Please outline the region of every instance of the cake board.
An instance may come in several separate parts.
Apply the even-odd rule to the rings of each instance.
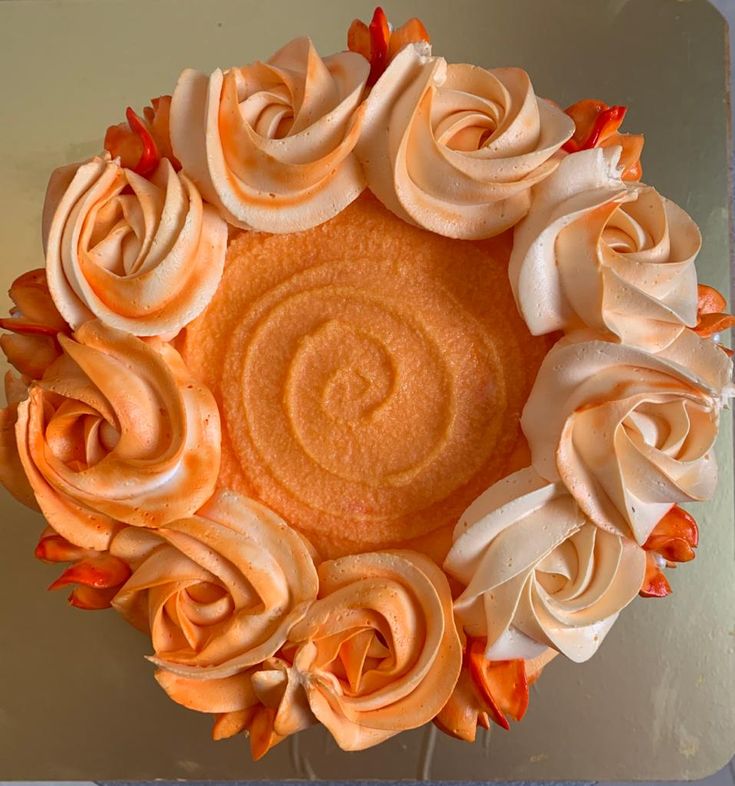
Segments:
[[[520,727],[484,734],[473,747],[444,737],[432,726],[398,736],[378,748],[357,754],[343,754],[323,729],[314,729],[285,741],[259,763],[251,763],[244,739],[212,743],[207,718],[174,705],[153,681],[146,639],[110,612],[86,613],[67,607],[63,593],[50,595],[44,590],[59,571],[34,561],[32,554],[43,522],[4,493],[0,499],[3,540],[0,598],[0,780],[268,779],[599,780],[698,778],[719,769],[735,748],[735,561],[731,416],[726,412],[718,446],[721,480],[716,499],[695,509],[703,538],[697,559],[671,575],[674,595],[667,600],[636,601],[621,617],[598,654],[583,666],[556,660],[532,690],[530,710]],[[373,8],[363,2],[256,2],[252,0],[141,0],[4,2],[0,3],[0,61],[3,77],[3,122],[0,126],[0,236],[4,245],[0,287],[5,291],[16,274],[41,264],[40,211],[46,181],[51,168],[99,152],[106,125],[121,121],[125,106],[142,107],[152,96],[171,91],[182,67],[210,70],[266,57],[293,36],[308,32],[323,53],[344,47],[346,29],[354,17],[368,18]],[[436,51],[451,61],[526,67],[539,94],[565,104],[590,96],[629,106],[625,129],[645,133],[644,178],[687,210],[701,227],[705,242],[697,263],[701,280],[729,293],[728,162],[725,23],[705,0],[502,0],[459,0],[446,4],[397,0],[385,8],[396,22],[418,14],[432,33]]]

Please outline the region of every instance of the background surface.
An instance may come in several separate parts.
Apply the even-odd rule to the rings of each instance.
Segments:
[[[422,729],[365,754],[345,756],[318,729],[291,740],[256,766],[249,763],[243,740],[214,744],[208,740],[208,720],[173,705],[155,685],[143,659],[148,643],[110,614],[81,614],[43,591],[55,572],[30,558],[41,524],[38,517],[2,497],[0,518],[5,534],[0,596],[0,778],[229,778],[342,777],[506,779],[573,778],[582,780],[699,777],[725,765],[735,743],[734,697],[735,603],[732,484],[724,481],[716,502],[697,513],[704,537],[698,560],[672,577],[676,596],[668,601],[636,602],[616,626],[598,656],[583,666],[555,662],[534,692],[531,708],[521,730],[490,735],[471,748]],[[5,290],[17,272],[41,264],[38,233],[41,196],[51,168],[98,151],[107,124],[121,121],[124,105],[143,106],[150,96],[170,91],[182,66],[210,69],[266,56],[293,35],[309,31],[323,53],[341,48],[350,19],[372,12],[367,2],[301,2],[191,1],[23,2],[0,2],[0,67],[10,88],[3,94],[5,121],[0,132],[0,236],[5,247],[0,286]],[[396,22],[418,13],[432,32],[437,54],[490,66],[510,63],[528,68],[538,92],[565,104],[590,95],[630,105],[626,128],[646,133],[645,178],[688,210],[699,223],[706,240],[699,262],[701,279],[728,290],[727,142],[724,73],[724,24],[705,0],[526,0],[487,2],[456,0],[451,4],[392,2],[385,5]],[[732,478],[730,424],[726,419],[720,446],[724,479]]]

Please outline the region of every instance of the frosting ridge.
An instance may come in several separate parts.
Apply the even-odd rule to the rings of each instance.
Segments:
[[[296,38],[266,61],[205,75],[187,68],[181,75],[173,95],[170,120],[173,150],[186,172],[227,221],[241,228],[283,233],[304,230],[329,220],[357,197],[364,188],[364,176],[353,152],[362,123],[364,109],[360,106],[370,66],[358,53],[341,52],[322,59],[308,38]]]
[[[657,523],[675,503],[709,498],[717,483],[717,468],[713,449],[723,397],[728,392],[732,368],[731,360],[715,345],[687,330],[665,350],[654,355],[638,348],[608,342],[586,332],[575,333],[555,345],[544,360],[520,421],[531,450],[535,470],[550,482],[561,479],[589,518],[610,532],[631,536],[642,546]]]
[[[466,587],[455,603],[455,614],[470,635],[487,638],[487,659],[506,660],[537,657],[551,646],[577,663],[588,659],[596,651],[620,612],[639,593],[645,575],[645,551],[627,538],[606,532],[587,519],[561,483],[550,484],[527,467],[498,482],[476,500],[457,523],[453,546],[443,567]]]
[[[614,334],[620,341],[657,351],[669,345],[687,326],[693,327],[697,320],[697,277],[694,261],[702,243],[700,233],[692,219],[680,208],[648,186],[630,185],[621,179],[618,165],[620,148],[586,150],[566,156],[554,173],[536,188],[529,215],[515,228],[509,275],[518,306],[533,335],[585,326]]]
[[[49,188],[44,213],[50,219],[46,233],[46,270],[50,292],[59,311],[74,329],[95,316],[111,326],[141,336],[164,335],[171,338],[206,307],[217,288],[223,270],[228,227],[211,206],[204,204],[194,184],[184,175],[176,173],[167,158],[161,162],[150,181],[105,156],[80,164],[62,195],[54,184]]]
[[[218,410],[210,392],[193,380],[175,349],[163,342],[154,347],[131,335],[93,320],[79,327],[73,338],[59,336],[63,355],[49,367],[41,380],[30,385],[28,398],[18,404],[15,432],[20,459],[39,505],[50,525],[72,544],[103,551],[121,522],[144,527],[157,527],[197,509],[213,492],[219,466],[220,434]]]
[[[535,96],[528,74],[520,68],[487,69],[465,64],[448,64],[443,58],[431,57],[428,44],[407,45],[394,59],[367,98],[365,124],[356,150],[366,172],[368,186],[398,217],[447,237],[474,239],[495,236],[514,224],[527,213],[531,199],[531,187],[552,173],[564,153],[557,152],[574,131],[573,121],[554,105]]]

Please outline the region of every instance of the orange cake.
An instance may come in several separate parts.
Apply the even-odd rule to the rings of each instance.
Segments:
[[[212,716],[214,739],[248,734],[254,759],[308,726],[322,724],[343,750],[362,750],[428,722],[467,742],[492,723],[507,729],[527,711],[530,686],[558,653],[577,663],[593,656],[619,615],[636,596],[661,597],[671,592],[664,569],[695,557],[697,522],[679,504],[710,498],[718,480],[713,449],[722,408],[733,394],[731,353],[718,339],[733,323],[718,292],[697,282],[698,227],[685,211],[641,181],[643,137],[620,131],[626,108],[585,98],[565,110],[536,94],[525,70],[450,63],[432,51],[428,33],[417,18],[393,29],[379,7],[369,24],[353,21],[345,50],[322,58],[308,38],[294,39],[266,61],[205,74],[187,68],[172,92],[107,130],[102,154],[52,172],[43,211],[44,266],[16,279],[0,345],[15,371],[6,376],[7,406],[0,411],[0,482],[46,520],[35,556],[67,566],[51,588],[71,587],[70,604],[81,609],[113,609],[150,638],[156,681],[176,703]]]

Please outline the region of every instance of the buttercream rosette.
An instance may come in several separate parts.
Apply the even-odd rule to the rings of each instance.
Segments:
[[[437,233],[455,238],[474,239],[494,236],[514,225],[526,214],[531,203],[531,188],[552,173],[564,154],[558,151],[574,131],[573,121],[552,103],[536,97],[527,72],[517,68],[484,69],[475,65],[449,64],[441,57],[432,57],[427,43],[410,44],[397,55],[372,90],[366,102],[366,116],[357,149],[371,191],[400,218]]]
[[[365,59],[354,52],[341,52],[322,59],[307,37],[292,40],[266,62],[257,62],[241,68],[217,69],[210,76],[188,69],[181,74],[172,98],[170,128],[173,151],[208,201],[217,207],[229,224],[247,229],[281,233],[301,231],[322,223],[337,214],[362,192],[366,181],[354,152],[365,109],[361,103],[370,68]]]
[[[165,672],[198,681],[225,680],[236,677],[274,655],[285,642],[290,628],[303,617],[319,588],[310,545],[277,515],[257,502],[228,491],[219,491],[195,515],[177,519],[152,532],[127,527],[113,539],[109,552],[134,566],[134,572],[112,601],[116,609],[135,626],[151,633],[154,652],[151,661]],[[168,676],[159,674],[159,680],[166,688]]]
[[[717,467],[713,449],[724,397],[730,394],[732,362],[719,347],[688,330],[663,351],[653,354],[632,346],[610,342],[583,331],[567,337],[555,345],[544,360],[520,421],[531,448],[533,468],[551,482],[561,480],[587,516],[606,531],[634,538],[642,546],[658,522],[675,503],[709,499],[717,484]]]
[[[58,170],[51,176],[44,208],[44,243],[48,284],[53,300],[64,319],[74,328],[95,317],[111,326],[139,336],[174,336],[205,309],[217,289],[223,271],[228,227],[211,205],[205,204],[191,180],[174,170],[168,159],[163,159],[149,180],[122,166],[108,155]]]
[[[646,564],[645,551],[628,538],[608,532],[589,521],[562,483],[548,483],[530,467],[508,476],[483,493],[461,517],[454,532],[454,543],[444,564],[445,570],[465,587],[455,602],[455,615],[469,635],[487,639],[486,657],[491,660],[533,659],[551,647],[576,662],[583,662],[594,654],[622,610],[637,596],[644,579]]]
[[[533,335],[585,327],[615,335],[621,342],[657,351],[673,342],[685,328],[697,325],[697,277],[694,261],[702,243],[696,224],[683,210],[650,187],[623,182],[619,165],[620,147],[585,150],[566,157],[553,174],[536,188],[530,214],[515,228],[509,275],[519,309]]]
[[[459,675],[463,655],[452,615],[452,598],[445,574],[427,557],[411,551],[358,554],[323,563],[319,567],[319,598],[289,634],[289,643],[297,648],[293,663],[313,714],[330,732],[343,750],[360,750],[381,742],[402,731],[418,727],[431,720],[449,699]]]
[[[15,436],[19,459],[39,507],[51,526],[69,542],[85,548],[105,550],[121,523],[154,528],[194,512],[212,495],[217,477],[220,452],[219,414],[213,396],[190,376],[178,353],[167,343],[150,344],[98,321],[88,321],[77,330],[73,338],[59,335],[63,355],[48,368],[40,380],[31,384],[26,398],[18,403]]]

